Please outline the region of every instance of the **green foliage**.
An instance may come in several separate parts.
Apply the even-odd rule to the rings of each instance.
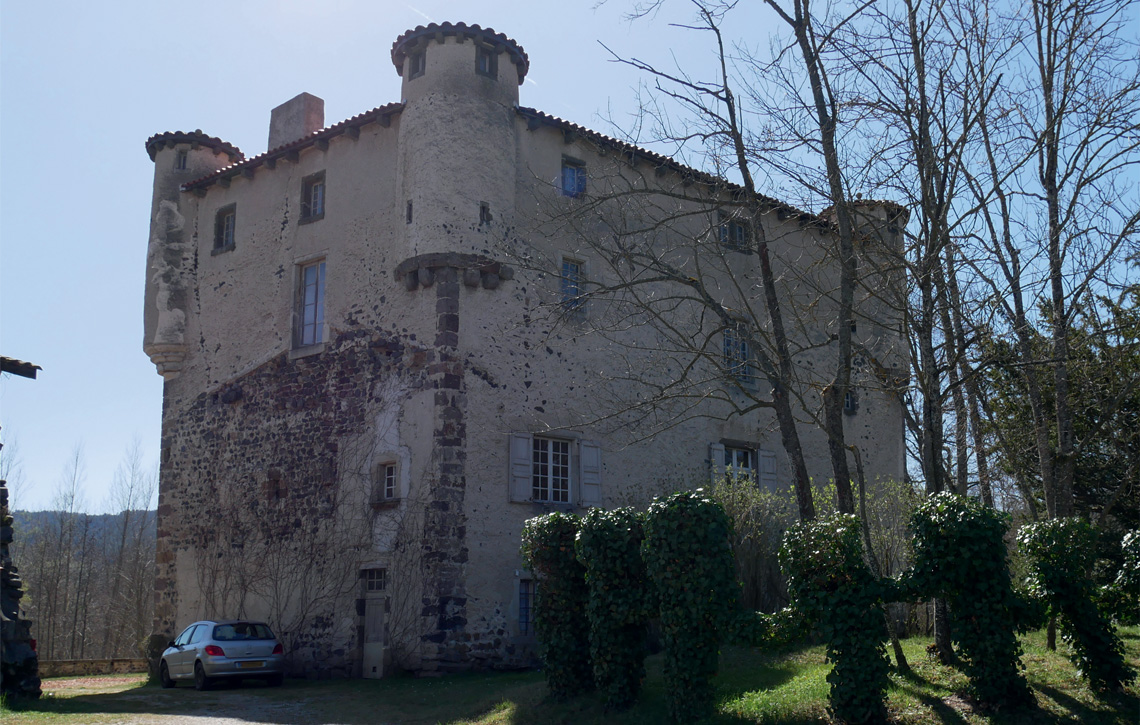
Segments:
[[[659,610],[665,650],[664,670],[670,716],[677,722],[687,724],[711,714],[714,694],[710,679],[717,671],[720,641],[732,626],[736,611],[739,590],[730,545],[731,525],[723,509],[698,490],[655,499],[648,510],[642,551],[647,571],[659,597]]]
[[[621,508],[610,511],[594,508],[582,519],[576,542],[578,560],[585,566],[588,594],[587,615],[590,627],[590,648],[595,684],[602,693],[608,709],[626,709],[636,700],[645,676],[644,662],[646,625],[651,604],[647,576],[641,554],[641,546],[644,536],[641,518],[630,508]]]
[[[951,634],[963,653],[963,669],[978,700],[989,705],[1017,705],[1031,702],[1033,697],[1022,674],[1021,647],[1015,635],[1020,616],[1026,611],[1025,603],[1014,593],[1003,538],[1009,526],[1008,516],[984,505],[977,500],[944,492],[927,499],[916,508],[911,521],[913,533],[913,568],[905,579],[915,598],[942,597],[949,603]]]
[[[796,519],[796,503],[791,488],[775,492],[761,490],[751,475],[727,475],[716,477],[705,492],[724,509],[731,522],[733,534],[730,542],[733,550],[738,582],[741,586],[741,606],[746,610],[777,611],[787,604],[786,584],[780,571],[777,557],[784,533]]]
[[[1019,532],[1018,541],[1032,565],[1031,588],[1034,593],[1048,601],[1051,611],[1059,615],[1064,640],[1071,646],[1071,660],[1095,689],[1102,690],[1118,689],[1136,676],[1123,660],[1123,645],[1110,623],[1098,609],[1093,598],[1095,587],[1089,574],[1092,568],[1095,547],[1094,534],[1088,523],[1079,519],[1068,518],[1042,522],[1026,526]]]
[[[1122,563],[1113,582],[1104,588],[1102,599],[1106,608],[1116,620],[1124,624],[1131,625],[1140,624],[1140,530],[1128,532],[1121,541]]]
[[[589,630],[586,616],[587,594],[584,569],[575,556],[575,539],[579,526],[579,518],[560,512],[554,512],[525,521],[522,536],[522,556],[527,566],[537,574],[538,584],[534,611],[535,629],[549,689],[556,699],[563,699],[591,690],[593,685],[589,648]]]
[[[830,685],[829,710],[837,720],[849,723],[882,722],[886,720],[885,694],[889,684],[888,673],[889,667],[884,644],[888,634],[880,605],[882,590],[864,560],[860,524],[856,516],[840,514],[795,525],[786,535],[780,557],[795,609],[822,634],[827,644],[827,658],[835,666],[827,678]]]

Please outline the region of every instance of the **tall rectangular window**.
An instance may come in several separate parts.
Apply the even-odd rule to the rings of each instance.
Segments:
[[[214,251],[216,252],[234,249],[235,243],[236,219],[236,204],[231,204],[217,210],[215,220],[215,228]]]
[[[175,158],[174,165],[174,170],[186,170],[188,163],[188,150],[182,149],[177,151]]]
[[[566,311],[574,311],[583,309],[584,301],[582,294],[582,262],[563,256],[561,267],[561,304]]]
[[[325,260],[302,265],[300,269],[296,316],[297,317],[296,346],[300,347],[317,344],[323,341],[325,287]]]
[[[723,364],[728,374],[744,385],[753,385],[755,380],[751,362],[751,354],[747,332],[747,323],[740,321],[724,329],[723,338]]]
[[[570,441],[534,436],[532,450],[532,499],[535,501],[557,503],[569,503],[571,479]]]
[[[301,209],[300,222],[314,221],[323,218],[324,214],[325,192],[325,174],[323,171],[306,177],[302,180]]]
[[[534,583],[532,579],[520,579],[519,584],[519,608],[518,612],[519,634],[524,635],[532,634],[532,614],[533,600],[535,592]]]
[[[561,194],[565,196],[576,198],[584,195],[586,191],[586,182],[587,178],[586,167],[583,163],[565,157],[562,162],[561,179]]]
[[[424,74],[426,66],[426,55],[424,50],[419,50],[408,55],[407,59],[408,67],[408,80],[418,78]]]

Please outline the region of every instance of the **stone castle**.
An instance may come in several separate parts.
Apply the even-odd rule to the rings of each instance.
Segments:
[[[322,100],[305,92],[272,111],[267,152],[248,158],[232,145],[198,131],[160,133],[145,144],[156,169],[147,262],[144,349],[164,378],[156,592],[156,632],[172,635],[202,616],[255,617],[272,623],[291,655],[294,669],[315,676],[380,676],[399,667],[425,672],[528,665],[535,651],[530,613],[535,587],[518,554],[522,522],[544,511],[643,503],[653,495],[734,468],[773,490],[788,486],[789,472],[770,408],[745,404],[764,384],[752,373],[748,342],[734,329],[690,329],[701,353],[683,374],[652,324],[617,325],[617,303],[591,299],[591,283],[613,276],[614,262],[599,251],[602,206],[590,207],[619,181],[636,177],[686,211],[670,234],[718,251],[721,270],[755,286],[751,235],[765,234],[805,312],[799,318],[806,402],[827,371],[827,348],[835,323],[805,280],[827,278],[828,220],[771,200],[759,230],[724,214],[729,185],[665,157],[518,104],[530,59],[516,40],[477,25],[435,23],[400,34],[390,52],[403,98],[326,127]],[[905,458],[901,404],[875,369],[905,369],[905,346],[888,307],[868,297],[862,309],[860,395],[849,403],[848,440],[859,445],[870,479],[902,478]],[[706,395],[660,425],[635,414],[642,384],[699,373]],[[826,444],[805,406],[803,436],[813,477],[830,478]],[[897,244],[897,206],[867,203],[884,245]],[[661,202],[620,213],[653,216]],[[594,215],[581,224],[566,223],[590,208]]]

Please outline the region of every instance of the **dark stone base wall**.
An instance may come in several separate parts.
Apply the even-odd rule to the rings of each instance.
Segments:
[[[19,602],[23,596],[22,581],[9,553],[9,546],[14,538],[13,520],[8,507],[8,490],[4,481],[0,480],[0,615],[0,694],[7,696],[38,698],[42,694],[37,654],[32,644],[31,621],[20,617]]]

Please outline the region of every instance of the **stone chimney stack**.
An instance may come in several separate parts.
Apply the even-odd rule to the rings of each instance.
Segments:
[[[302,93],[272,110],[268,142],[268,150],[274,149],[302,138],[324,127],[324,100],[309,93]]]

